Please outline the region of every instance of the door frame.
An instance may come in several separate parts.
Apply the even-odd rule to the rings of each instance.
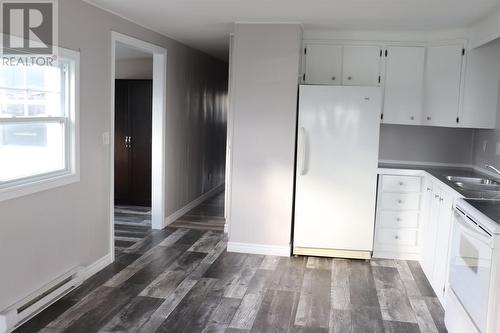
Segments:
[[[110,188],[109,194],[110,236],[110,251],[113,262],[115,257],[114,240],[114,157],[115,151],[114,147],[115,125],[115,85],[116,43],[119,42],[126,45],[146,52],[151,54],[153,58],[153,82],[152,121],[152,170],[151,217],[153,229],[163,229],[165,226],[166,185],[165,180],[166,142],[166,91],[167,49],[115,31],[111,31],[111,71],[110,75],[111,87],[111,104],[110,131],[109,143],[110,145]]]

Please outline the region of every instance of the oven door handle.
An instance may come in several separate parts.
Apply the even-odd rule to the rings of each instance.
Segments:
[[[457,212],[456,213],[456,220],[459,226],[465,233],[483,243],[488,245],[488,246],[492,247],[492,236],[488,234],[478,226],[474,224],[473,226],[471,225],[472,221],[469,223],[464,219],[468,219],[464,215]]]

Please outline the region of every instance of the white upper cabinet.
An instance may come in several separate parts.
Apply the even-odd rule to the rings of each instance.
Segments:
[[[380,85],[380,70],[381,50],[380,46],[348,45],[343,46],[343,64],[342,85],[360,86],[376,86]]]
[[[381,50],[380,46],[358,46],[338,45],[314,43],[307,43],[305,46],[305,61],[303,82],[307,84],[340,85],[375,86],[379,85]]]
[[[459,118],[459,126],[463,127],[476,128],[494,129],[496,124],[499,91],[500,75],[500,42],[494,42],[468,51],[465,78],[464,96],[462,113]]]
[[[427,54],[424,84],[424,112],[423,125],[450,127],[456,127],[458,124],[458,120],[460,105],[460,100],[463,54],[463,44],[453,44],[451,45],[445,45],[429,46],[427,49]]]
[[[304,80],[306,84],[311,84],[341,85],[342,76],[342,46],[337,45],[317,44],[309,44],[306,46],[305,65],[305,73]]]
[[[387,48],[385,54],[386,61],[385,88],[383,119],[383,123],[395,124],[417,125],[421,123],[422,114],[423,94],[424,67],[425,61],[425,47],[415,47],[393,46]]]
[[[305,52],[303,64],[303,84],[369,86],[384,86],[384,94],[383,123],[403,125],[418,125],[448,127],[480,128],[491,129],[495,128],[499,101],[500,79],[500,41],[495,41],[483,46],[465,52],[465,40],[448,41],[424,45],[420,43],[395,42],[388,45],[383,42],[363,42],[350,41],[340,42],[314,41],[305,41]]]

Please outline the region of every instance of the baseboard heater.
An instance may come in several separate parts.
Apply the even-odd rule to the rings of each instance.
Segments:
[[[85,270],[81,267],[76,267],[46,285],[19,302],[13,305],[0,313],[0,333],[11,332],[30,319],[70,292],[82,283],[82,272]]]

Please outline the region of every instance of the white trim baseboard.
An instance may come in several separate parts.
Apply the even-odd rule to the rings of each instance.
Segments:
[[[268,255],[289,257],[291,253],[291,249],[290,245],[285,246],[269,245],[256,244],[248,243],[228,242],[227,247],[227,252],[249,253],[252,254]]]
[[[109,253],[104,256],[96,261],[85,267],[80,274],[81,274],[81,278],[82,282],[86,280],[94,275],[100,271],[113,262],[111,253]]]
[[[172,214],[165,218],[163,228],[164,228],[178,219],[194,208],[215,195],[223,191],[225,185],[221,184],[205,193],[200,196]]]

